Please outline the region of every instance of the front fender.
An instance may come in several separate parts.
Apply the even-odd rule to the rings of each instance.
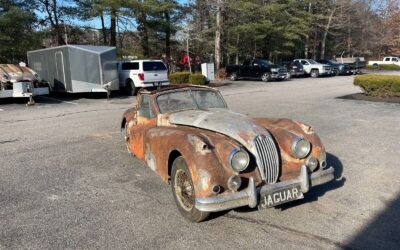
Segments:
[[[300,174],[301,166],[305,164],[306,158],[300,159],[295,158],[292,154],[291,148],[294,139],[298,137],[302,137],[308,140],[312,146],[310,155],[318,159],[320,163],[325,160],[325,149],[319,137],[311,127],[302,123],[288,119],[277,119],[255,118],[256,122],[267,129],[273,136],[280,150],[281,162],[281,171],[279,179],[282,181],[294,178]]]
[[[149,129],[145,137],[145,159],[143,159],[151,169],[152,169],[167,183],[169,179],[169,157],[171,153],[178,151],[184,158],[189,168],[195,189],[196,197],[207,197],[214,196],[210,188],[215,184],[220,185],[223,190],[228,190],[226,184],[230,176],[237,174],[228,165],[226,160],[233,148],[238,147],[238,144],[230,140],[225,136],[211,132],[188,127],[183,127],[156,127]],[[245,173],[246,176],[254,175],[254,171],[251,173]]]

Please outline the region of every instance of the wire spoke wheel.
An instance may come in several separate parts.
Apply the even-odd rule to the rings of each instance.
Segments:
[[[175,201],[179,211],[185,218],[192,222],[200,222],[204,220],[209,216],[209,212],[200,211],[196,207],[196,196],[195,187],[192,180],[192,176],[190,171],[185,160],[181,155],[173,161],[172,165],[171,174],[172,190]]]
[[[176,173],[175,178],[175,182],[174,182],[176,193],[178,200],[182,206],[186,211],[189,211],[193,209],[195,202],[194,188],[191,182],[188,177],[186,172],[181,169],[178,169]]]

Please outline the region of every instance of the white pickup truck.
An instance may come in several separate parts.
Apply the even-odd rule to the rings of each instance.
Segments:
[[[325,75],[325,76],[329,75],[333,75],[333,68],[329,65],[325,64],[321,64],[311,59],[295,59],[294,62],[298,62],[302,64],[305,72],[307,74],[314,78],[318,77],[319,76]]]
[[[369,60],[368,65],[376,66],[376,67],[382,64],[392,64],[400,66],[400,58],[398,57],[384,57],[383,61],[370,61]]]

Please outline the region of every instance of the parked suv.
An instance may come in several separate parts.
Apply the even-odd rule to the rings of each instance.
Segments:
[[[330,65],[324,64],[317,63],[317,62],[311,59],[295,59],[294,62],[298,62],[302,64],[305,72],[307,74],[314,78],[324,75],[327,76],[332,75],[332,69]]]
[[[135,95],[140,88],[147,87],[153,87],[163,85],[169,85],[168,76],[168,72],[167,68],[164,63],[160,60],[135,60],[131,61],[121,61],[117,63],[119,79],[120,84],[120,88],[124,89],[127,93],[131,95]]]
[[[303,65],[302,64],[298,62],[288,61],[284,61],[279,64],[279,66],[284,67],[286,68],[290,77],[299,76],[304,76],[305,72],[304,73]],[[289,78],[288,76],[287,78]]]

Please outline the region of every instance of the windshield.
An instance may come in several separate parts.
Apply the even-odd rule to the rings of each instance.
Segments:
[[[264,66],[273,65],[270,61],[266,60],[259,60],[261,66]]]
[[[199,109],[222,108],[227,108],[222,98],[218,92],[210,90],[186,90],[184,91],[180,91],[162,94],[158,96],[156,101],[160,112],[162,114],[170,112],[193,109]]]
[[[309,63],[312,64],[319,64],[317,62],[311,59],[308,59]]]

